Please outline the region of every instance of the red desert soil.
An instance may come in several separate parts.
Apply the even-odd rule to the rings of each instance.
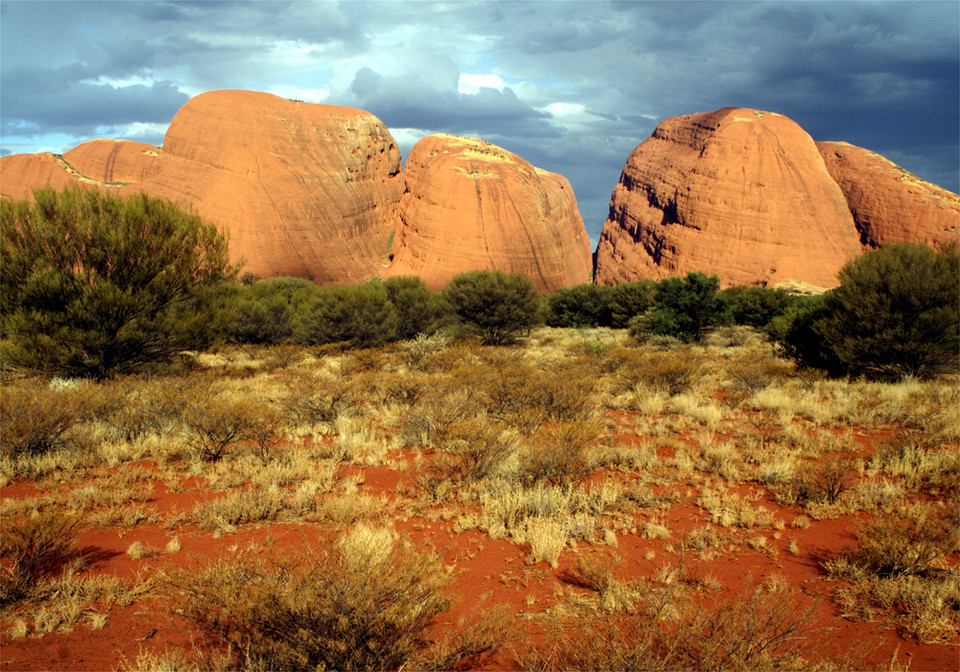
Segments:
[[[784,529],[746,530],[716,528],[733,540],[711,557],[689,551],[681,560],[668,540],[646,538],[640,533],[619,535],[614,544],[582,544],[577,551],[564,550],[556,566],[527,562],[528,549],[474,530],[455,533],[453,516],[447,517],[441,505],[428,515],[399,515],[394,526],[418,548],[434,551],[458,574],[453,590],[460,598],[435,626],[440,630],[456,627],[461,617],[468,618],[493,605],[506,605],[509,614],[518,616],[508,636],[509,645],[472,669],[493,670],[519,669],[512,653],[544,641],[543,624],[529,617],[560,603],[567,591],[589,592],[566,580],[578,554],[596,555],[609,560],[620,559],[615,575],[623,580],[648,578],[684,563],[683,580],[693,585],[705,581],[722,587],[707,599],[719,601],[762,584],[779,574],[792,586],[802,587],[808,601],[819,601],[820,654],[838,657],[859,644],[867,653],[863,665],[885,669],[896,655],[899,666],[909,661],[912,672],[958,669],[957,645],[920,644],[914,639],[902,639],[894,629],[844,619],[830,596],[834,584],[826,579],[821,563],[855,541],[851,533],[854,516],[816,521],[804,530],[790,526],[801,510],[779,506],[760,486],[743,485],[737,494],[754,498],[753,506],[762,506],[786,523]],[[327,543],[330,531],[315,525],[281,524],[241,526],[236,533],[223,535],[188,527],[166,530],[154,524],[141,524],[129,529],[86,529],[77,542],[93,571],[131,580],[153,576],[164,569],[191,566],[234,555],[246,548],[281,549],[284,554],[308,552]],[[104,628],[92,631],[83,622],[72,632],[16,639],[6,629],[0,635],[0,670],[109,670],[129,668],[143,651],[161,653],[199,641],[199,635],[169,613],[170,604],[163,598],[147,598],[125,608],[111,607]],[[387,461],[401,468],[342,466],[340,476],[355,476],[359,492],[392,498],[412,487],[412,470],[404,469],[406,456],[401,451],[387,456]],[[710,514],[697,505],[698,487],[680,487],[666,493],[675,499],[662,521],[673,540],[710,523]],[[144,505],[159,512],[188,509],[203,499],[220,495],[204,490],[202,479],[184,478],[183,492],[170,492],[162,482],[143,482],[154,493]],[[3,488],[3,498],[21,499],[38,494],[28,483],[13,483]],[[136,541],[157,551],[153,557],[133,560],[126,551]],[[752,551],[743,537],[765,536],[767,545]],[[173,555],[161,551],[176,536],[182,549]],[[637,513],[638,524],[650,519],[647,513]],[[792,539],[800,549],[795,555],[788,550]]]

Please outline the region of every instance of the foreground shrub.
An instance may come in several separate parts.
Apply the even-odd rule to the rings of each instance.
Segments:
[[[49,452],[65,445],[65,433],[79,421],[82,403],[81,398],[68,391],[60,392],[40,381],[26,381],[21,383],[0,388],[0,455],[5,457],[34,456]]]
[[[0,304],[3,336],[10,338],[11,346],[4,356],[17,365],[75,376],[103,378],[134,370],[148,363],[169,361],[181,350],[202,347],[208,331],[196,318],[197,310],[181,310],[201,297],[205,291],[236,272],[228,263],[226,238],[213,226],[172,204],[142,194],[126,198],[101,191],[75,188],[58,192],[47,189],[35,191],[33,202],[0,200],[0,268]]]
[[[576,633],[555,635],[547,655],[534,651],[521,661],[526,670],[603,670],[631,672],[639,670],[791,670],[808,669],[804,657],[816,651],[816,640],[812,637],[816,611],[815,606],[805,606],[800,595],[771,594],[759,589],[747,597],[723,603],[711,608],[700,608],[667,592],[649,590],[640,605],[628,610],[620,609],[579,621]]]
[[[473,271],[455,276],[443,290],[443,295],[467,332],[479,335],[484,345],[503,345],[513,342],[520,333],[542,323],[544,310],[542,297],[537,291],[529,277],[521,274],[507,274],[500,271]]]
[[[0,529],[0,556],[5,560],[0,567],[0,604],[6,605],[24,598],[39,581],[63,569],[64,565],[75,556],[73,547],[78,532],[77,521],[58,514],[36,513],[17,520],[4,520]]]
[[[788,352],[804,365],[811,359],[815,365],[824,365],[834,374],[893,380],[909,375],[925,378],[947,371],[955,371],[960,353],[960,256],[955,245],[937,252],[919,244],[898,244],[865,254],[848,263],[840,272],[840,286],[824,295],[820,308],[802,313],[787,329]]]
[[[224,644],[234,669],[257,670],[401,670],[426,658],[432,643],[427,632],[438,616],[448,609],[452,600],[444,591],[451,578],[438,559],[401,547],[390,532],[359,526],[342,538],[333,550],[324,551],[300,564],[272,563],[263,558],[245,557],[198,570],[177,570],[170,575],[169,583],[180,594],[178,613],[201,628],[215,644]],[[496,633],[477,638],[465,633],[459,646],[446,644],[439,661],[448,667],[469,656],[482,654],[496,647]]]

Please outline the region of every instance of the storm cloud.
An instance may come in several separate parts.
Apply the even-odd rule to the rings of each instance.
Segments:
[[[84,140],[108,134],[161,144],[168,121],[191,96],[212,89],[243,88],[311,101],[358,106],[380,117],[394,133],[405,155],[418,137],[440,131],[485,138],[571,179],[590,235],[597,239],[611,191],[628,154],[663,118],[735,105],[777,111],[794,119],[817,140],[845,140],[884,154],[926,180],[960,191],[960,5],[953,2],[321,2],[24,2],[1,0],[0,7],[0,152],[64,151]]]

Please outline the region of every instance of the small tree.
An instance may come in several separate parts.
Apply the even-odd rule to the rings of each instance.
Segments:
[[[727,322],[729,313],[725,300],[719,295],[719,278],[715,275],[710,277],[698,272],[692,272],[682,278],[670,278],[660,281],[657,286],[657,302],[655,311],[652,317],[652,329],[654,333],[674,336],[688,342],[692,341],[700,342],[710,328]]]
[[[2,333],[11,343],[5,356],[19,365],[75,376],[102,378],[134,370],[147,363],[168,361],[180,350],[199,346],[205,332],[182,309],[202,296],[210,288],[237,273],[229,263],[226,237],[197,216],[170,203],[141,194],[129,197],[87,189],[73,188],[59,192],[49,189],[36,190],[33,201],[0,201],[0,263],[0,307],[3,315]]]
[[[544,310],[543,298],[537,291],[529,277],[519,274],[507,274],[500,271],[473,271],[454,276],[442,293],[456,315],[467,330],[477,333],[486,345],[500,345],[512,342],[520,332],[542,323]]]
[[[926,377],[945,371],[956,370],[960,345],[960,258],[956,243],[938,252],[919,244],[895,244],[863,255],[846,264],[839,274],[841,285],[824,296],[824,312],[813,325],[814,332],[822,339],[823,346],[837,361],[841,372],[878,379],[896,379],[906,375]]]

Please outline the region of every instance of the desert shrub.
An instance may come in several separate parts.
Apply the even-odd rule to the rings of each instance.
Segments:
[[[225,392],[218,393],[209,387],[195,388],[190,391],[190,401],[184,409],[182,419],[188,430],[187,440],[195,455],[205,461],[215,461],[220,459],[227,447],[236,442],[255,439],[266,447],[273,437],[269,435],[270,424],[266,422],[261,404],[250,398]]]
[[[955,507],[949,507],[945,510],[928,503],[918,502],[903,506],[861,524],[857,527],[856,536],[859,545],[844,552],[843,556],[849,564],[858,567],[869,574],[882,577],[909,576],[923,575],[942,567],[945,558],[960,549],[960,514]]]
[[[582,284],[571,287],[559,289],[546,296],[548,310],[546,325],[556,327],[587,327],[610,326],[610,309],[609,304],[610,288],[592,284]]]
[[[692,272],[681,278],[668,278],[658,282],[656,304],[651,317],[651,331],[655,334],[674,336],[685,342],[700,342],[711,327],[722,325],[728,320],[729,312],[726,300],[719,292],[719,278],[715,275],[709,277],[699,272]]]
[[[821,338],[815,329],[815,324],[827,314],[823,296],[803,296],[795,300],[784,313],[772,319],[765,327],[765,331],[776,344],[783,356],[793,360],[800,366],[810,369],[838,369],[838,364],[830,352],[823,348]]]
[[[588,368],[574,363],[560,371],[541,372],[534,380],[532,387],[533,394],[532,403],[533,408],[541,412],[547,420],[557,422],[570,422],[588,419],[591,412],[590,398],[596,384],[595,374]]]
[[[405,341],[401,344],[406,362],[410,366],[417,368],[422,368],[428,358],[441,352],[447,347],[448,343],[447,337],[441,333],[435,333],[430,335],[419,333],[412,339]]]
[[[181,350],[202,347],[207,331],[196,302],[208,289],[237,272],[228,262],[226,237],[213,226],[173,204],[141,194],[127,198],[93,189],[73,188],[58,192],[47,189],[35,191],[33,201],[0,201],[0,267],[0,309],[3,335],[12,342],[4,358],[23,366],[75,376],[102,378],[137,369],[148,363],[169,361]],[[190,303],[190,311],[179,310]]]
[[[430,627],[452,602],[444,590],[451,580],[438,559],[399,545],[390,532],[359,526],[341,539],[334,549],[322,551],[301,563],[271,562],[259,557],[246,556],[197,570],[172,571],[168,581],[180,596],[177,613],[201,628],[215,644],[223,645],[232,662],[232,669],[263,670],[323,669],[336,670],[397,670],[416,664],[431,646]],[[445,663],[452,666],[460,659],[488,651],[495,646],[496,632],[473,641],[471,650],[446,648]]]
[[[83,396],[68,391],[60,392],[41,381],[26,381],[0,388],[0,455],[11,457],[39,455],[66,446],[65,434],[80,420],[83,407]]]
[[[787,353],[800,363],[826,368],[836,375],[864,376],[874,379],[898,379],[907,375],[925,378],[947,371],[955,370],[960,352],[960,258],[956,244],[936,252],[922,245],[898,243],[860,256],[847,264],[839,274],[840,286],[824,295],[822,302],[798,313],[788,323],[784,337]]]
[[[381,345],[396,338],[397,330],[397,314],[389,300],[387,290],[381,282],[375,281],[363,285],[353,286],[333,286],[318,288],[304,309],[298,329],[297,340],[307,344],[325,344],[342,343],[354,348],[367,348]]]
[[[3,520],[0,526],[0,555],[5,561],[0,566],[0,605],[6,605],[24,598],[39,581],[63,569],[64,565],[75,556],[74,545],[78,532],[78,521],[59,514],[34,512],[30,515],[12,520]]]
[[[688,349],[670,351],[646,351],[638,350],[623,362],[615,374],[620,389],[627,390],[642,388],[650,388],[674,396],[688,390],[701,373],[703,366],[700,356]]]
[[[445,317],[445,309],[439,293],[431,291],[419,277],[410,277],[403,276],[387,278],[383,282],[388,300],[394,308],[397,324],[396,339],[411,339],[420,334],[431,335],[443,324]]]
[[[782,289],[752,286],[740,286],[726,289],[720,292],[729,302],[731,316],[734,324],[751,326],[760,329],[764,328],[771,320],[785,313],[797,296]]]
[[[664,590],[647,589],[635,609],[620,609],[578,619],[576,631],[554,633],[547,643],[548,654],[535,650],[521,658],[526,670],[609,670],[613,671],[660,670],[788,670],[805,669],[805,656],[815,653],[818,646],[814,629],[817,612],[815,606],[806,604],[798,593],[774,594],[758,589],[745,598],[739,598],[710,607],[698,607],[682,597]]]
[[[627,328],[631,319],[644,313],[655,305],[656,297],[656,284],[652,281],[636,281],[616,285],[609,289],[610,326],[617,328]]]
[[[580,421],[559,423],[542,428],[533,435],[528,443],[520,453],[521,475],[527,482],[537,483],[541,482],[560,487],[575,487],[584,481],[594,470],[596,466],[594,443],[599,435],[599,430],[592,422]]]
[[[888,245],[848,263],[840,273],[840,286],[825,296],[826,317],[816,326],[826,345],[849,373],[874,378],[898,379],[907,374],[923,378],[945,371],[955,371],[960,349],[960,256],[955,245],[938,252],[918,244]]]
[[[752,355],[742,359],[731,361],[728,368],[728,374],[736,391],[749,395],[754,393],[775,382],[782,381],[791,373],[792,366],[789,362],[770,356]]]
[[[457,479],[469,482],[476,482],[493,474],[499,466],[516,452],[517,440],[499,424],[479,415],[459,424],[444,441],[443,449],[452,459],[448,465],[448,470],[453,472]]]
[[[484,345],[503,345],[514,341],[520,333],[542,323],[544,311],[543,298],[537,291],[529,277],[521,274],[507,274],[500,271],[473,271],[455,276],[443,290],[443,294],[465,331],[480,336]]]
[[[806,465],[778,489],[778,497],[786,503],[799,505],[816,504],[835,504],[839,502],[842,495],[850,489],[853,484],[854,462],[848,457],[831,457],[818,462]]]

